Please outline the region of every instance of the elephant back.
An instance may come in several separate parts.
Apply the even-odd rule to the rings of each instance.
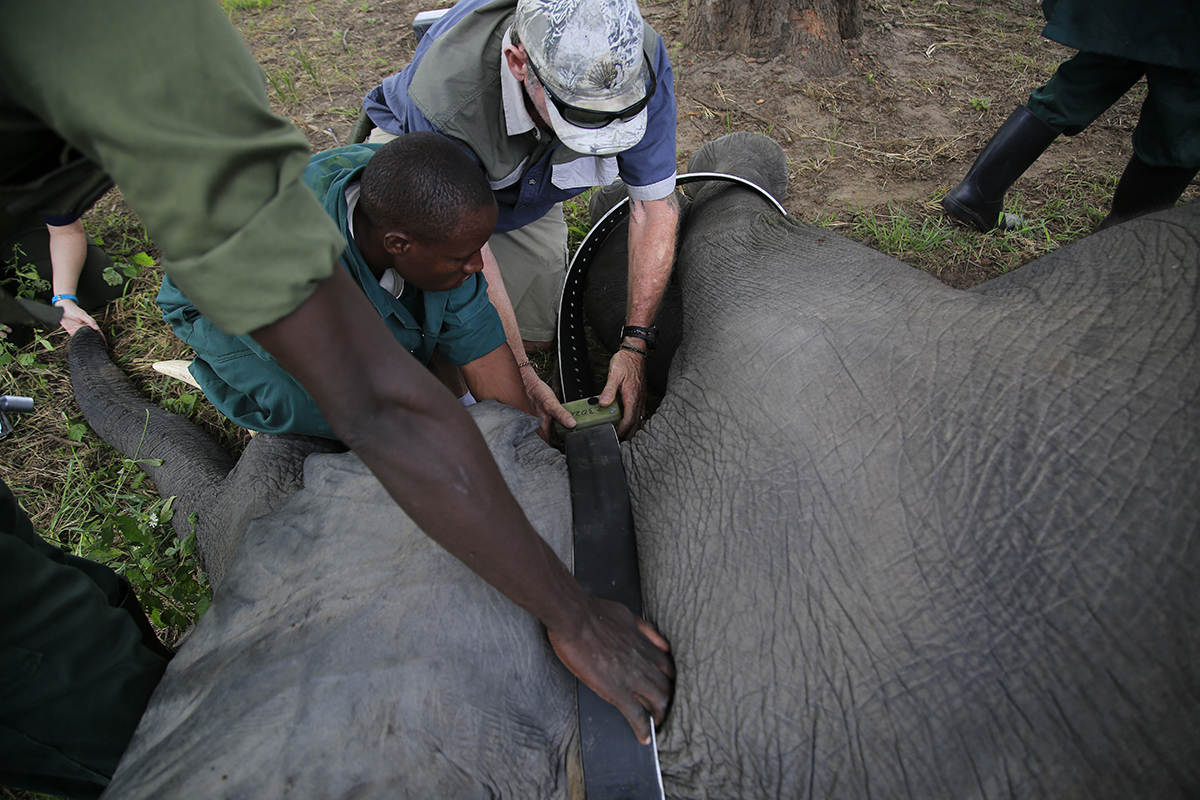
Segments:
[[[990,287],[966,293],[830,232],[774,218],[749,192],[715,186],[696,197],[679,255],[686,324],[663,403],[625,451],[649,615],[672,642],[678,671],[676,701],[659,740],[669,797],[909,796],[1187,797],[1200,782],[1200,712],[1193,688],[1200,679],[1200,591],[1200,386],[1197,288],[1200,268],[1195,209],[1183,208],[1082,240]]]
[[[305,463],[304,487],[282,508],[252,524],[209,609],[171,663],[105,796],[115,798],[209,797],[520,798],[561,796],[565,791],[567,754],[575,728],[573,680],[553,655],[540,624],[433,542],[408,519],[354,454],[346,453],[311,456]],[[491,401],[472,407],[506,480],[538,531],[569,564],[570,510],[563,457],[531,433],[537,421]]]

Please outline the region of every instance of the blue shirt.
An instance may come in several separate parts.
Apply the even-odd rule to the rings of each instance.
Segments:
[[[429,29],[417,47],[412,63],[384,81],[364,98],[364,107],[377,128],[396,134],[421,130],[433,130],[454,139],[484,167],[499,205],[498,233],[516,229],[544,216],[553,205],[621,177],[634,200],[650,201],[667,197],[674,189],[676,170],[676,113],[672,68],[662,38],[646,25],[646,45],[659,83],[648,105],[647,133],[637,145],[612,157],[573,153],[548,132],[512,119],[523,110],[505,112],[503,83],[513,79],[503,62],[503,47],[517,0],[461,0]]]

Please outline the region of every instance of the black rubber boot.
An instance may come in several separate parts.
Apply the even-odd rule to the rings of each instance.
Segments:
[[[1006,192],[1058,136],[1061,130],[1043,121],[1023,105],[1017,108],[997,131],[978,156],[964,179],[942,199],[941,204],[950,215],[985,232],[1008,226],[1003,224],[1003,201]]]
[[[1148,165],[1134,154],[1128,163],[1114,193],[1111,213],[1096,227],[1098,231],[1143,215],[1173,207],[1179,198],[1200,170],[1196,168],[1158,167]]]

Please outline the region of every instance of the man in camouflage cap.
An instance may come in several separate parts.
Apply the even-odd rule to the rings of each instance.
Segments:
[[[365,96],[364,109],[376,127],[371,142],[417,130],[434,130],[455,140],[476,159],[488,176],[500,208],[499,222],[485,254],[485,275],[519,363],[526,362],[525,353],[550,346],[555,335],[558,302],[566,267],[566,229],[561,202],[621,177],[631,196],[629,296],[621,347],[612,358],[600,402],[607,407],[620,394],[624,410],[618,432],[627,437],[639,427],[644,401],[645,356],[657,341],[653,324],[672,267],[678,212],[674,191],[676,167],[673,73],[662,38],[643,21],[634,0],[462,0],[431,27],[419,43],[412,63]],[[534,407],[571,425],[570,418],[528,365],[521,370]]]

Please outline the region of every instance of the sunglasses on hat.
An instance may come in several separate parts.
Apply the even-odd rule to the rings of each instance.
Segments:
[[[657,81],[653,66],[648,57],[643,52],[643,56],[649,70],[649,85],[645,96],[633,104],[621,110],[613,112],[603,112],[574,106],[557,97],[544,80],[530,58],[527,62],[548,98],[553,102],[561,117],[570,124],[580,128],[595,129],[602,128],[616,120],[629,121],[638,115],[646,106],[655,92]]]

